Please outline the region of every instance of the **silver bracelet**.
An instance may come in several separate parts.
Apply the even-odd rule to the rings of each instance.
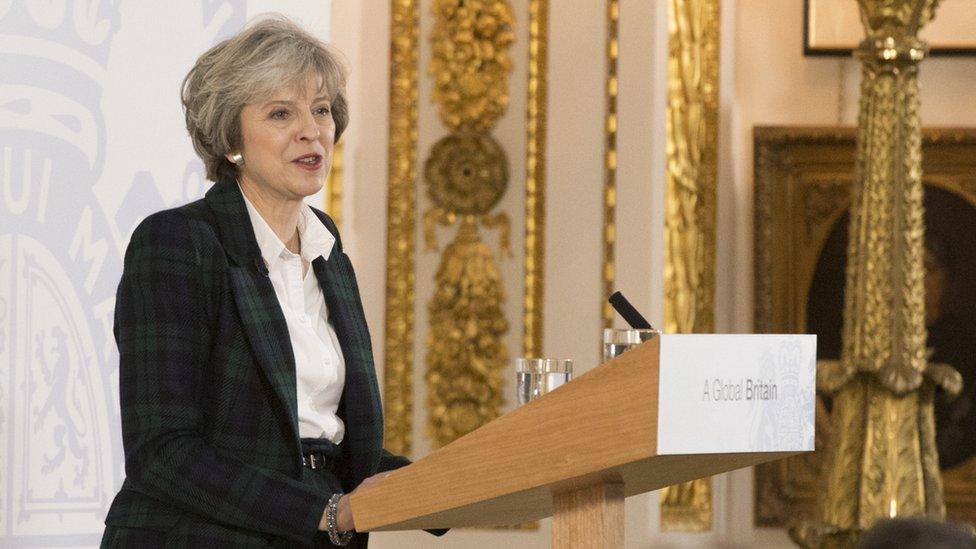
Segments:
[[[342,546],[348,545],[353,536],[353,531],[338,532],[337,527],[337,510],[338,502],[344,494],[339,492],[333,494],[328,502],[326,509],[326,523],[328,536],[332,544]]]

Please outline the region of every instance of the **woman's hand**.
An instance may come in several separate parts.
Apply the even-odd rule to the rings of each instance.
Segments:
[[[372,476],[364,480],[352,493],[343,495],[339,500],[337,504],[337,530],[340,532],[350,531],[354,529],[354,522],[349,501],[350,496],[360,489],[375,484],[392,473],[384,472]],[[326,513],[323,513],[319,526],[320,531],[327,531]]]

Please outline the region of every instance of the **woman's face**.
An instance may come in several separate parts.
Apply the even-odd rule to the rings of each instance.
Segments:
[[[331,112],[331,105],[329,96],[319,96],[319,78],[309,77],[302,89],[280,89],[266,100],[246,105],[240,115],[243,163],[240,169],[243,179],[275,197],[286,201],[295,201],[318,192],[323,186],[331,165],[334,142],[335,125]]]

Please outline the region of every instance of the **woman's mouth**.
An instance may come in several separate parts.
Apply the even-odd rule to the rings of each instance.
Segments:
[[[299,157],[292,161],[292,163],[303,169],[310,171],[317,171],[323,166],[323,156],[318,154],[308,154]]]

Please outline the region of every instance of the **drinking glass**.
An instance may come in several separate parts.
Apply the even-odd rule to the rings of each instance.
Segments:
[[[618,356],[627,350],[633,347],[641,344],[663,333],[656,329],[618,329],[606,328],[603,332],[603,361],[606,362]]]
[[[573,361],[569,359],[531,358],[517,358],[516,363],[517,385],[517,397],[519,405],[525,404],[537,397],[547,393],[572,380]]]

